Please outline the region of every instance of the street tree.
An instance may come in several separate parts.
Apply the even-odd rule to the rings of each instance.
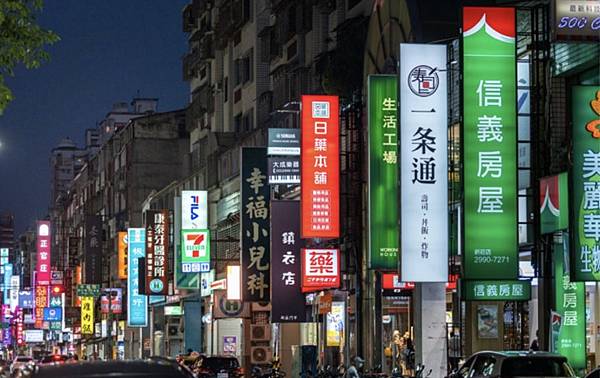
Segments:
[[[41,64],[49,59],[49,53],[44,50],[45,46],[56,42],[60,39],[54,32],[41,28],[36,21],[36,15],[42,8],[43,0],[0,0],[0,114],[2,114],[9,102],[13,100],[13,95],[10,89],[6,84],[5,77],[14,76],[14,69],[21,64],[28,69],[38,68]]]

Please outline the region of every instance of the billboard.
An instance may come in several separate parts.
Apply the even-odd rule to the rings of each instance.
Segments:
[[[447,98],[448,94],[446,68],[447,64],[446,45],[400,44],[399,88],[400,92],[400,162],[401,212],[400,216],[401,228],[401,277],[402,281],[423,282],[446,282],[448,277],[448,186],[447,163],[448,159],[447,146]]]
[[[37,221],[37,263],[35,279],[35,285],[50,285],[50,277],[51,245],[51,230],[49,221]]]
[[[340,253],[339,249],[301,249],[302,275],[302,291],[307,292],[318,291],[331,288],[338,288],[340,284]]]
[[[368,111],[369,129],[368,136],[369,166],[368,184],[369,204],[369,267],[375,269],[396,270],[398,266],[398,247],[399,241],[398,218],[398,206],[397,199],[398,193],[397,144],[398,140],[397,81],[397,75],[370,75],[368,79]]]
[[[556,0],[552,2],[554,9],[553,25],[554,35],[557,40],[592,41],[600,42],[600,0]]]
[[[242,271],[242,299],[247,302],[256,301],[270,301],[270,262],[271,258],[270,249],[270,187],[268,186],[266,174],[267,170],[267,161],[266,148],[244,147],[241,150],[241,196],[242,200],[241,223],[241,251],[240,255]]]
[[[108,314],[109,312],[113,314],[122,314],[122,288],[103,288],[101,297],[101,314]],[[111,301],[110,312],[109,309],[109,295],[110,297],[110,303]]]
[[[146,249],[145,261],[146,265],[146,282],[145,293],[148,295],[168,295],[168,267],[169,245],[169,210],[164,210],[158,211],[150,210],[146,212],[146,241],[145,245]]]
[[[557,175],[546,177],[540,179],[540,196],[539,200],[540,206],[540,217],[541,233],[545,234],[567,229],[569,225],[568,218],[569,214],[568,197],[568,175],[566,172]]]
[[[145,238],[145,228],[128,228],[128,253],[127,304],[127,325],[130,327],[146,327],[148,323],[147,296],[139,294],[139,259],[144,258]]]
[[[81,297],[81,335],[94,335],[94,297],[89,297]]]
[[[85,268],[84,273],[84,282],[89,284],[100,283],[102,282],[102,246],[103,240],[102,231],[102,220],[101,216],[95,215],[89,215],[85,217],[85,234],[84,257],[84,264]]]
[[[301,167],[301,238],[337,238],[340,234],[340,222],[339,209],[340,203],[339,182],[340,178],[339,163],[339,100],[337,96],[312,96],[302,95]]]
[[[208,218],[207,191],[193,190],[195,191],[182,191],[181,196],[181,229],[208,229]]]
[[[127,232],[123,232],[118,232],[117,234],[118,242],[117,240],[118,258],[118,262],[117,266],[118,272],[118,279],[127,279]]]
[[[271,322],[275,323],[294,322],[306,322],[305,299],[301,284],[301,272],[300,249],[305,245],[300,237],[300,202],[283,200],[271,202],[271,265],[271,303],[272,307],[271,314]]]
[[[600,183],[600,86],[575,86],[572,90],[572,138],[573,142],[572,157],[572,206],[570,206],[573,220],[571,237],[573,242],[570,268],[572,273],[571,277],[572,281],[600,281],[600,265],[597,260],[600,246]]]
[[[210,230],[189,230],[183,229],[181,232],[181,265],[183,273],[191,273],[210,272],[210,260],[211,256],[210,245]]]
[[[518,279],[517,205],[517,148],[515,8],[464,7],[463,12],[463,106],[464,204],[464,279]]]
[[[301,154],[300,139],[300,129],[275,128],[268,128],[268,149],[267,154],[270,156],[278,155],[285,156],[293,156]]]

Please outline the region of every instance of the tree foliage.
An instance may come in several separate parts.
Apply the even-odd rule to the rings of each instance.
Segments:
[[[14,70],[20,63],[28,69],[38,68],[43,62],[49,60],[49,53],[44,50],[45,46],[58,41],[59,37],[51,31],[41,28],[36,21],[36,15],[42,8],[43,0],[0,0],[0,115],[14,96],[5,83],[5,77],[14,75]]]

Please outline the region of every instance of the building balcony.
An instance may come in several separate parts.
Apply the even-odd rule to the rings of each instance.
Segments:
[[[230,38],[238,31],[243,21],[243,9],[241,0],[225,0],[218,10],[218,14],[215,25],[215,32],[217,36],[217,44],[220,46],[225,46]]]

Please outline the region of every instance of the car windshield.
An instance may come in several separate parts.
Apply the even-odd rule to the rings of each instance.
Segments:
[[[517,358],[510,358],[504,361],[502,365],[502,375],[528,377],[574,377],[574,376],[572,371],[564,359],[558,358],[523,357]]]
[[[204,359],[201,366],[211,370],[226,369],[233,369],[238,368],[239,365],[237,359],[231,358],[220,358],[210,357]]]

